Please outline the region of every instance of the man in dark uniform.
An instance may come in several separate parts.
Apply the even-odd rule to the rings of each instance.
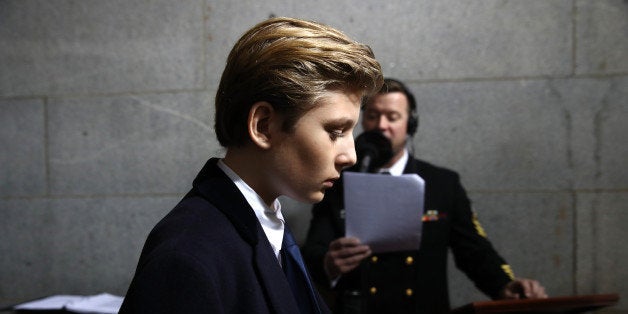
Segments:
[[[344,210],[342,184],[338,184],[328,191],[323,201],[313,206],[313,216],[305,244],[302,251],[313,277],[323,289],[332,287],[336,313],[448,313],[450,309],[447,282],[447,251],[451,249],[457,266],[471,279],[480,290],[493,299],[514,298],[547,298],[544,288],[535,280],[515,277],[510,267],[491,245],[475,214],[457,173],[414,158],[406,150],[407,139],[413,135],[418,125],[414,95],[402,83],[393,79],[386,79],[383,87],[378,94],[367,100],[363,109],[362,126],[365,131],[378,130],[391,141],[393,157],[377,171],[398,175],[405,173],[415,173],[425,180],[426,185],[421,246],[418,251],[398,252],[373,255],[369,247],[356,238],[345,237]]]

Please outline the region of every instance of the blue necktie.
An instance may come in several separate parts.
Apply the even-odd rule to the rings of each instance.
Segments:
[[[321,313],[317,300],[314,287],[310,279],[298,247],[290,230],[286,225],[284,229],[284,234],[281,252],[283,270],[290,285],[293,294],[299,307],[301,314],[312,313]]]

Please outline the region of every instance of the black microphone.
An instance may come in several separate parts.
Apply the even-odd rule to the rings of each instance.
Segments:
[[[380,131],[376,130],[365,131],[356,138],[355,143],[357,158],[358,162],[356,165],[359,172],[373,172],[389,161],[392,156],[392,148],[390,140],[383,135]]]

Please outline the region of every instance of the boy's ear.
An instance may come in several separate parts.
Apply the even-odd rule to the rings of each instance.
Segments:
[[[271,144],[271,125],[276,119],[276,112],[270,103],[264,101],[260,101],[253,104],[249,112],[248,119],[248,132],[251,139],[254,144],[263,149],[269,148]]]

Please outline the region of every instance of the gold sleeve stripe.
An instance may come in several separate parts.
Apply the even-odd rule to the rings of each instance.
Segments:
[[[478,219],[477,220],[477,215],[474,213],[473,212],[472,221],[474,226],[477,233],[481,236],[485,238],[487,237],[486,233],[484,229],[481,225]]]
[[[514,272],[512,270],[511,266],[507,264],[502,264],[501,267],[504,272],[509,276],[511,280],[514,280],[515,278]]]

